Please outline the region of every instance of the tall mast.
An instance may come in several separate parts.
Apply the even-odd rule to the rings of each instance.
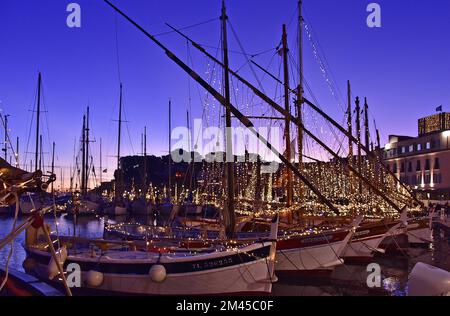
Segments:
[[[100,162],[99,160],[100,172],[100,186],[102,183],[102,176],[103,172],[102,165],[102,138],[100,138],[100,150],[99,154],[100,158],[99,156]]]
[[[43,152],[43,139],[42,135],[39,135],[39,169],[37,170],[42,170],[42,166]]]
[[[38,89],[37,106],[36,125],[36,137],[35,156],[35,171],[40,170],[38,169],[39,153],[39,146],[40,126],[40,111],[41,89],[41,85],[42,77],[40,72],[38,75]]]
[[[234,158],[232,148],[232,141],[231,128],[232,124],[231,120],[230,101],[230,90],[229,67],[227,31],[227,21],[228,19],[226,11],[225,1],[222,0],[222,13],[221,17],[222,31],[222,46],[223,52],[224,74],[224,95],[226,103],[225,111],[226,121],[226,168],[225,172],[226,174],[227,200],[224,215],[223,213],[226,234],[228,238],[234,238],[235,234],[235,217],[234,194]]]
[[[16,167],[19,168],[20,164],[20,159],[19,148],[20,150],[19,145],[19,137],[17,137],[16,140]]]
[[[143,145],[144,163],[144,197],[146,196],[147,192],[147,128],[145,125],[144,130],[144,135],[143,139],[144,145]]]
[[[52,159],[51,170],[51,174],[54,175],[55,173],[55,142],[53,142],[52,151]],[[53,195],[54,191],[54,182],[52,182],[51,185],[51,192]]]
[[[4,134],[5,133],[4,137],[5,137],[4,149],[4,153],[5,161],[7,161],[8,155],[8,117],[11,115],[6,115],[4,116],[5,120],[5,126],[4,124],[5,130]]]
[[[357,169],[358,167],[358,172],[360,175],[362,170],[361,143],[361,121],[360,116],[361,112],[360,105],[360,101],[359,97],[356,97],[355,104],[356,102],[356,122],[357,142],[357,146],[358,150],[357,154],[358,164]],[[360,180],[358,188],[359,194],[362,194],[362,184]]]
[[[172,108],[171,100],[169,100],[169,132],[168,130],[169,136],[169,148],[168,167],[168,198],[170,199],[172,198],[172,194],[171,190],[172,186],[171,179],[172,172],[171,168],[172,162],[172,156],[171,137],[172,125],[171,118],[172,112],[171,114]]]
[[[192,159],[191,140],[190,132],[188,134],[188,147],[187,149],[191,158]],[[190,131],[190,123],[189,111],[187,111],[186,114],[186,118],[187,130]],[[192,177],[193,176],[189,177],[189,190],[191,193],[192,189]],[[193,162],[191,159],[190,165],[192,166]],[[188,165],[188,169],[187,176],[189,171],[189,167]]]
[[[351,85],[349,80],[348,79],[347,86],[347,92],[348,102],[347,115],[348,113],[347,120],[348,132],[349,136],[353,135],[352,120],[352,110],[351,89]],[[349,159],[349,163],[351,164],[353,160],[353,145],[352,138],[348,136],[348,141]]]
[[[122,105],[123,91],[123,87],[121,82],[120,85],[120,91],[119,110],[118,130],[118,134],[117,161],[117,170],[121,169],[120,168],[120,162],[121,146],[121,142],[122,122]]]
[[[364,113],[365,117],[364,121],[365,131],[365,144],[366,148],[370,148],[370,133],[369,124],[368,109],[368,105],[367,98],[365,98],[364,109]]]
[[[82,138],[82,158],[81,177],[81,182],[80,186],[81,194],[85,195],[85,189],[86,169],[85,167],[86,163],[86,115],[84,115],[83,118]]]
[[[90,167],[89,159],[90,161],[89,150],[89,146],[90,140],[89,136],[90,132],[90,122],[89,124],[90,118],[90,108],[88,105],[87,109],[86,122],[86,137],[85,142],[86,142],[85,146],[86,150],[85,154],[86,156],[85,161],[85,165],[84,167],[86,171],[85,172],[85,182],[84,186],[85,190],[85,193],[87,193],[88,187],[88,182],[90,170],[89,165]]]
[[[285,111],[290,114],[290,99],[289,78],[288,51],[287,38],[286,25],[283,25],[282,30],[283,61],[284,69],[284,93]],[[286,147],[285,156],[288,161],[291,161],[291,148],[290,129],[290,125],[291,121],[288,115],[285,118],[285,127],[284,134],[286,143]],[[293,202],[293,192],[292,171],[286,167],[287,175],[287,207],[292,206]]]
[[[303,114],[302,110],[304,87],[304,82],[303,75],[304,71],[303,62],[303,27],[302,4],[302,0],[298,0],[298,45],[299,61],[298,59],[299,67],[299,85],[297,89],[297,98],[296,102],[297,108],[297,117],[300,123],[301,123],[303,123]],[[299,169],[303,171],[303,129],[301,128],[301,124],[297,125],[297,147],[299,159]],[[302,203],[304,200],[304,193],[303,184],[302,182],[299,183],[300,195],[300,199]]]

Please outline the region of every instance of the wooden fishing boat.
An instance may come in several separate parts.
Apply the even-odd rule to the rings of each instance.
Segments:
[[[78,244],[75,252],[63,246],[57,252],[65,269],[71,264],[77,264],[81,270],[81,286],[78,291],[89,290],[94,290],[100,294],[110,293],[117,294],[156,295],[206,295],[269,294],[276,279],[274,272],[274,263],[276,247],[275,239],[278,227],[278,218],[273,221],[270,235],[268,239],[244,244],[229,241],[223,244],[217,244],[196,253],[190,250],[156,244],[148,245],[142,250],[137,244],[127,251],[120,249],[108,249],[108,244],[113,242],[89,240],[91,244],[102,244],[102,250],[89,247],[82,249]],[[53,280],[57,282],[57,270],[47,247],[40,245],[38,236],[35,240],[28,238],[25,247],[28,257],[24,263],[25,270],[43,280]],[[33,236],[33,232],[27,231],[28,236]],[[71,239],[72,244],[77,239]]]

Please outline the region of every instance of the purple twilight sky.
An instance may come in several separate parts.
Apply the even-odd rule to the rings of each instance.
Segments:
[[[103,140],[104,168],[108,167],[110,177],[114,162],[119,90],[119,82],[123,81],[125,114],[128,122],[123,138],[123,155],[140,152],[140,136],[144,127],[148,125],[148,150],[155,155],[167,154],[168,132],[168,99],[173,100],[173,126],[184,125],[187,108],[192,108],[192,116],[197,119],[202,113],[198,86],[152,42],[100,0],[0,0],[0,97],[2,114],[9,114],[11,136],[20,138],[20,156],[29,166],[34,150],[34,129],[30,132],[30,123],[36,92],[38,71],[42,72],[45,113],[43,117],[45,164],[49,163],[52,141],[57,145],[57,165],[64,167],[66,178],[73,163],[74,140],[80,138],[83,113],[87,105],[91,106],[92,135],[96,142],[91,145],[98,166],[99,138]],[[439,105],[450,111],[450,40],[450,2],[446,0],[419,1],[401,0],[340,0],[304,0],[305,19],[314,31],[314,39],[319,43],[337,85],[335,89],[345,95],[346,81],[351,79],[354,95],[369,98],[371,120],[376,119],[384,144],[389,134],[417,134],[417,118],[434,113]],[[230,22],[246,52],[250,54],[265,52],[254,59],[264,66],[276,55],[271,71],[278,72],[279,58],[274,52],[280,40],[282,23],[287,23],[292,56],[296,56],[296,0],[226,0]],[[168,31],[165,21],[179,27],[215,20],[184,31],[217,55],[220,36],[220,0],[126,0],[111,0],[152,34]],[[311,43],[305,38],[305,77],[323,108],[342,123],[343,111],[331,94],[312,52]],[[205,75],[207,60],[192,49],[188,55],[186,41],[174,34],[157,36],[184,60],[190,60],[201,75]],[[229,29],[230,67],[238,70],[255,84],[255,79],[241,51],[240,44]],[[382,28],[368,28],[366,7],[371,1],[381,4]],[[66,6],[75,1],[81,6],[81,28],[66,27]]]

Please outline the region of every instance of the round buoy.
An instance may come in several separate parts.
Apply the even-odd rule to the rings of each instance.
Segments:
[[[27,271],[34,271],[36,269],[37,265],[37,263],[35,259],[29,257],[25,259],[22,265],[26,272]]]
[[[149,272],[152,281],[153,281],[157,283],[161,283],[164,282],[167,276],[166,270],[164,266],[159,264],[157,264],[152,266]]]
[[[103,282],[104,277],[103,274],[103,273],[93,270],[89,270],[87,273],[86,277],[86,281],[89,286],[96,287],[100,286]]]

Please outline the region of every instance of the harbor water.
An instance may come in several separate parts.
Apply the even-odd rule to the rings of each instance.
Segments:
[[[339,296],[362,295],[407,296],[407,281],[409,273],[417,262],[423,262],[450,271],[450,253],[449,236],[437,229],[434,232],[434,242],[427,247],[413,247],[403,248],[395,252],[376,256],[371,262],[352,264],[345,264],[337,267],[331,276],[310,275],[306,274],[286,277],[278,276],[279,280],[273,285],[273,295],[280,296]],[[58,233],[64,235],[73,236],[74,232],[78,236],[93,238],[101,238],[103,234],[104,224],[106,220],[111,223],[118,222],[134,222],[142,224],[151,224],[151,219],[144,217],[123,217],[106,219],[100,216],[84,217],[79,218],[76,228],[71,218],[64,214],[56,217]],[[8,246],[0,250],[0,265],[7,265],[9,257],[9,266],[19,271],[23,271],[22,263],[26,255],[23,246],[25,233],[22,233],[15,241],[12,247]],[[367,280],[371,272],[366,270],[369,263],[376,263],[380,265],[382,278],[382,287],[371,289],[367,286]],[[12,217],[1,215],[0,220],[0,239],[4,238],[11,230],[14,222]],[[55,217],[51,215],[46,217],[46,222],[52,224],[53,233],[56,233]],[[18,218],[19,225],[24,218]]]

